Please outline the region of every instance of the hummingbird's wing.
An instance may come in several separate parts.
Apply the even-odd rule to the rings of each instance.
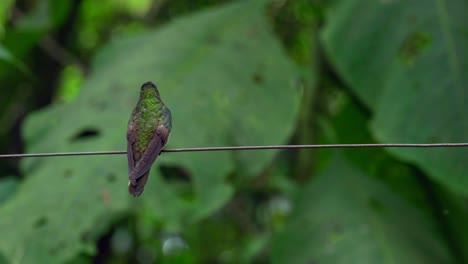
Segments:
[[[131,172],[134,169],[135,165],[135,159],[134,155],[133,146],[136,141],[135,130],[135,123],[133,119],[136,114],[137,110],[137,107],[135,107],[132,112],[132,114],[128,124],[127,135],[127,150],[128,168],[128,172],[129,176]]]
[[[160,153],[163,147],[167,142],[169,134],[169,130],[163,125],[157,125],[156,132],[153,138],[140,159],[134,165],[132,170],[129,175],[129,179],[132,185],[136,185],[137,180],[141,177],[147,172],[148,172],[154,162]]]
[[[128,174],[130,175],[135,166],[134,153],[132,147],[136,140],[135,138],[135,134],[132,128],[134,127],[129,127],[128,131],[127,132],[127,150],[128,168]]]
[[[169,136],[170,130],[164,125],[159,125],[157,128],[156,133],[160,136],[162,143],[163,147],[164,146],[167,144]]]

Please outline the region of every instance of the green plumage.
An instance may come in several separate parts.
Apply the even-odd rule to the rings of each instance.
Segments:
[[[172,118],[170,110],[166,107],[162,101],[157,87],[153,83],[149,82],[141,86],[140,98],[132,114],[128,124],[127,138],[128,142],[127,148],[127,152],[129,167],[129,190],[132,195],[137,196],[142,192],[148,176],[151,165],[157,157],[163,147],[167,142],[170,131],[172,127]]]
[[[160,124],[163,118],[162,113],[162,107],[164,106],[160,99],[156,98],[156,93],[154,89],[149,88],[141,90],[141,97],[139,102],[136,107],[131,121],[135,127],[136,143],[134,147],[134,151],[139,152],[144,152],[146,148],[152,139],[154,135],[157,125]]]

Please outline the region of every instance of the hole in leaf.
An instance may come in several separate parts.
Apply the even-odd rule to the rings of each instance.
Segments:
[[[172,181],[187,182],[191,182],[191,178],[189,172],[183,168],[178,166],[167,166],[163,165],[159,168],[162,175],[165,180],[170,182]]]
[[[253,81],[257,84],[262,84],[264,82],[264,78],[263,77],[260,73],[256,72],[252,77]]]
[[[64,177],[66,178],[70,178],[73,174],[72,170],[70,169],[66,169],[64,173]]]
[[[179,197],[187,201],[193,201],[195,198],[195,194],[193,189],[193,185],[191,183],[191,177],[188,171],[181,167],[160,166],[160,171],[164,180],[170,184],[173,191],[179,195]]]
[[[96,254],[94,257],[94,263],[105,263],[106,259],[107,261],[109,257],[109,252],[112,252],[112,237],[115,231],[115,227],[98,237],[97,241],[95,241],[95,244],[97,249]],[[81,234],[81,238],[83,242],[84,242],[88,241],[88,235],[91,239],[90,241],[93,241],[97,238],[93,238],[92,233],[88,234],[84,233],[85,234]],[[116,226],[122,226],[118,224],[120,223],[116,223]]]
[[[117,178],[115,174],[111,173],[112,174],[108,174],[107,177],[108,182],[115,182]]]
[[[34,227],[36,228],[40,228],[47,224],[48,221],[46,217],[41,217],[34,222]]]
[[[251,198],[254,202],[255,201],[260,204],[268,203],[268,201],[275,195],[269,190],[263,190],[257,189],[259,190],[252,190],[251,194],[250,195],[250,200]]]
[[[72,137],[72,141],[75,141],[83,139],[87,139],[98,136],[100,132],[99,131],[99,130],[92,128],[88,128],[82,130],[74,136]]]

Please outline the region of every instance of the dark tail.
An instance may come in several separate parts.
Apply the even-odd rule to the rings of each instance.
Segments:
[[[148,170],[147,172],[137,179],[133,181],[129,181],[128,188],[129,193],[135,197],[137,197],[141,195],[141,194],[144,190],[144,186],[145,186],[148,179],[149,173],[150,171]]]

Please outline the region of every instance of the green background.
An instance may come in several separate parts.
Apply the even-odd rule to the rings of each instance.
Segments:
[[[36,1],[1,1],[0,6],[0,153],[16,153],[121,150],[126,148],[125,130],[142,83],[153,80],[158,86],[162,97],[173,115],[173,128],[167,148],[293,144],[372,143],[435,143],[468,141],[468,74],[468,4],[461,0],[446,1],[302,0],[223,1],[219,0],[69,1],[50,0]],[[144,194],[136,199],[127,193],[127,163],[125,155],[0,159],[0,263],[441,263],[468,263],[468,148],[415,149],[279,150],[163,153],[154,165]]]

